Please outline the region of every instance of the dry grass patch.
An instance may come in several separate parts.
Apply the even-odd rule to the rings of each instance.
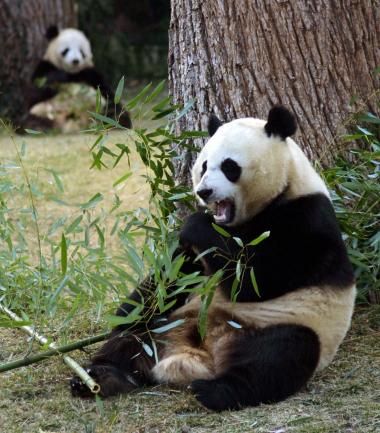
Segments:
[[[380,313],[378,305],[367,309],[358,309],[355,315],[353,327],[343,344],[335,360],[329,368],[315,376],[304,391],[282,403],[246,409],[238,412],[211,413],[202,408],[187,391],[161,386],[142,390],[129,395],[110,399],[97,404],[93,401],[73,399],[70,395],[67,380],[71,374],[58,358],[0,375],[0,419],[1,431],[12,433],[58,432],[63,433],[206,433],[214,432],[223,433],[271,432],[284,433],[374,433],[380,430],[380,373],[379,369],[380,349]],[[24,338],[18,331],[6,331],[14,342],[22,343]],[[7,358],[11,357],[14,349],[7,349]],[[74,356],[80,356],[77,351]]]

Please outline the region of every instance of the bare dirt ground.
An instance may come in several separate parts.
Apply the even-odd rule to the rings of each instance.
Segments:
[[[380,432],[380,309],[378,305],[366,308],[356,308],[353,326],[331,366],[316,375],[305,390],[287,401],[274,405],[265,405],[236,412],[210,413],[200,406],[188,391],[161,386],[142,390],[129,395],[98,402],[73,399],[69,392],[68,381],[71,373],[59,357],[27,367],[0,374],[0,433],[218,433],[245,433],[249,432],[276,433],[371,433]],[[94,142],[94,136],[81,134],[53,136],[19,138],[27,142],[25,161],[31,176],[37,177],[40,184],[53,189],[51,174],[46,168],[54,169],[61,175],[65,190],[65,200],[71,203],[84,202],[99,191],[105,196],[105,201],[112,201],[113,183],[129,169],[125,164],[113,170],[88,170],[91,163],[89,148]],[[136,155],[131,156],[132,171],[138,174],[118,190],[125,206],[132,208],[146,204],[147,193],[139,174],[144,174],[144,170]],[[0,363],[22,356],[28,347],[25,336],[20,330],[0,329]],[[47,223],[62,212],[62,206],[55,202],[42,200],[37,202],[41,222]],[[8,138],[0,136],[0,160],[10,160],[14,159],[14,149]],[[90,355],[77,351],[72,354],[77,359],[86,359]],[[125,138],[118,133],[109,137],[114,143]],[[78,338],[86,330],[78,324]]]

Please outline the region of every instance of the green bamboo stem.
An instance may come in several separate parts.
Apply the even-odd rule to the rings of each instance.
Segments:
[[[67,355],[63,355],[63,360],[81,379],[92,392],[96,394],[100,391],[100,387],[86,371],[73,359]],[[66,350],[62,351],[54,342],[48,344],[48,339],[44,336],[36,331],[30,326],[22,325],[24,326],[19,327],[35,339],[42,345],[47,345],[51,350],[46,352],[52,353],[49,356],[57,355],[71,350]],[[30,360],[33,359],[33,356],[20,360],[1,365],[0,367],[0,371],[6,371],[13,368],[17,368],[19,366],[31,364]],[[19,316],[0,303],[0,310],[17,322],[23,321]],[[41,355],[46,354],[41,358],[37,359],[36,363],[47,356],[45,351]],[[26,364],[17,365],[17,363],[24,361],[26,360]],[[96,341],[88,342],[89,339],[86,339],[88,344],[91,344]],[[106,334],[102,334],[102,339],[106,338]],[[11,365],[11,368],[3,369],[7,366]],[[78,347],[83,347],[87,344],[85,344]],[[64,347],[71,346],[69,345],[65,345]],[[35,355],[34,358],[38,356],[39,355]]]
[[[107,332],[94,336],[90,337],[70,343],[64,345],[58,346],[54,349],[47,350],[42,352],[19,359],[0,365],[0,373],[32,364],[41,361],[50,357],[59,355],[79,349],[94,344],[98,342],[103,341],[108,338],[110,334]]]

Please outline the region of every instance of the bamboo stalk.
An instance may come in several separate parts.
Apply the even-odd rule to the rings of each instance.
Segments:
[[[99,393],[100,387],[86,371],[73,359],[67,355],[63,355],[63,359],[66,364],[77,374],[86,385],[94,394]],[[54,342],[49,343],[46,337],[36,331],[30,326],[22,325],[24,326],[19,327],[38,341],[42,345],[46,345],[56,353],[54,354],[60,354],[59,349]],[[20,317],[6,307],[0,303],[0,310],[17,322],[23,321]],[[6,370],[0,370],[1,372]]]
[[[60,346],[58,346],[54,349],[47,350],[42,352],[19,359],[0,365],[0,373],[39,362],[50,357],[55,356],[76,350],[104,340],[111,334],[107,332],[94,336],[90,337]]]

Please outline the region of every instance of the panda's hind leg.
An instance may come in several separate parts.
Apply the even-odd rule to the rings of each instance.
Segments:
[[[91,363],[86,370],[89,374],[100,386],[100,396],[107,397],[129,392],[138,387],[152,383],[151,374],[151,369],[154,364],[154,360],[144,351],[140,340],[132,335],[119,335],[115,333],[100,349],[93,358]],[[79,377],[75,376],[70,381],[70,386],[73,396],[84,397],[90,397],[92,393]]]
[[[191,388],[198,400],[207,408],[218,411],[229,409],[237,409],[247,406],[252,406],[280,401],[299,391],[309,380],[316,368],[319,360],[320,346],[318,337],[310,328],[296,325],[278,325],[258,330],[246,330],[229,343],[218,370],[223,372],[214,379],[210,380],[196,380],[192,382]]]

